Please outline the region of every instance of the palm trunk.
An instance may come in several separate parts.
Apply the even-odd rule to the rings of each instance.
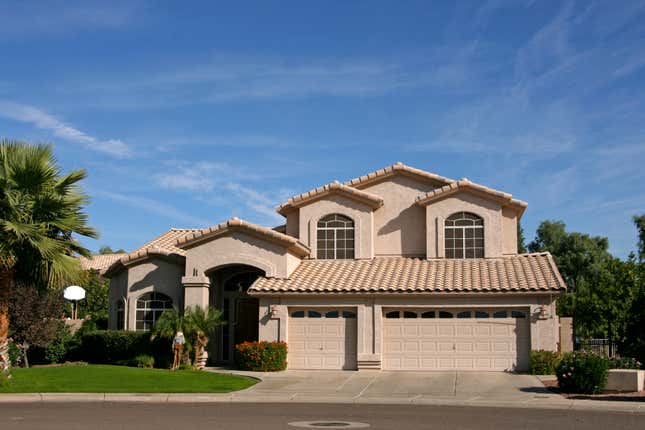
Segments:
[[[8,270],[2,270],[0,273],[0,371],[8,375],[10,370],[9,347],[8,341],[9,329],[9,303],[11,294],[12,280],[12,272]]]

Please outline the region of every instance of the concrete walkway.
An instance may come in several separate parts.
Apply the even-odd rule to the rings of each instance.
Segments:
[[[473,406],[560,409],[575,409],[621,411],[645,414],[645,402],[570,400],[547,390],[536,376],[493,372],[387,372],[383,371],[363,372],[335,371],[289,371],[274,373],[241,372],[222,369],[207,370],[259,378],[261,382],[245,390],[223,394],[61,394],[57,393],[23,394],[0,394],[0,402],[61,401],[68,402],[87,401],[110,402],[188,402],[306,403],[414,404],[419,405]]]

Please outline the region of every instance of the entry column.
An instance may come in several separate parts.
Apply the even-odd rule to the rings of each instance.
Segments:
[[[205,309],[209,308],[209,297],[210,279],[206,276],[184,276],[182,279],[182,284],[184,287],[184,304],[185,308],[193,306],[198,306]]]

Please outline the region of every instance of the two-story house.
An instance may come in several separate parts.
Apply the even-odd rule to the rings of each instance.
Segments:
[[[227,322],[209,345],[211,362],[231,362],[235,343],[256,340],[280,340],[288,342],[288,366],[293,369],[340,369],[435,370],[444,369],[527,370],[530,349],[556,350],[559,340],[555,298],[567,289],[550,254],[517,254],[517,225],[528,204],[509,195],[463,179],[456,181],[399,163],[343,183],[334,182],[291,198],[276,210],[287,219],[285,225],[269,229],[236,218],[205,229],[172,229],[112,264],[106,274],[110,277],[111,329],[149,330],[165,309],[172,307],[209,306],[221,309]]]

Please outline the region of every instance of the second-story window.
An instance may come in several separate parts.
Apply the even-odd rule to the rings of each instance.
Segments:
[[[460,212],[452,215],[445,220],[445,254],[446,258],[484,258],[484,226],[483,219],[476,215],[466,212]]]
[[[354,242],[354,221],[348,217],[338,214],[332,214],[324,217],[319,220],[317,226],[317,259],[353,259],[355,254],[354,251],[355,247]]]

